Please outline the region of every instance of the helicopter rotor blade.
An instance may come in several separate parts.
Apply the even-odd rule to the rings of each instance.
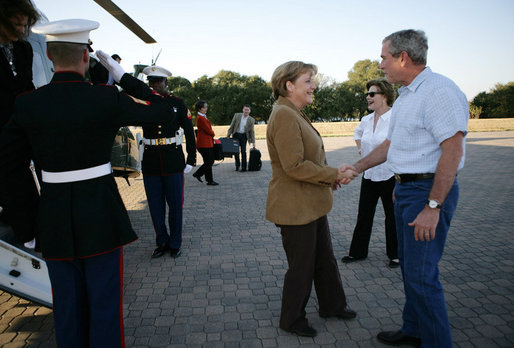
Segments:
[[[156,65],[156,63],[162,51],[162,48],[161,48],[154,61],[152,58],[152,65]]]
[[[130,30],[137,36],[146,43],[156,43],[156,40],[154,39],[142,28],[133,20],[122,10],[115,4],[110,0],[93,0],[108,12]]]

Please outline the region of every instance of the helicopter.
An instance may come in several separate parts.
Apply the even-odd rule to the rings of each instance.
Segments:
[[[40,304],[47,307],[52,308],[52,292],[46,263],[36,251],[30,246],[17,244],[12,227],[0,220],[0,289],[20,297]],[[140,172],[138,148],[136,140],[128,127],[123,127],[118,131],[113,144],[111,155],[111,160],[114,176],[127,179],[139,176]],[[31,44],[33,51],[33,82],[36,88],[40,87],[49,83],[53,75],[53,65],[46,55],[46,40],[44,35],[36,34],[31,31],[26,39]],[[128,29],[147,44],[156,43],[154,39],[129,16],[110,0],[92,0],[119,21]],[[136,65],[134,76],[138,76],[147,65]],[[41,16],[40,23],[48,22],[47,17],[40,11]],[[35,8],[37,9],[35,2],[31,0]],[[37,176],[34,175],[37,187]],[[156,60],[152,61],[153,66]]]

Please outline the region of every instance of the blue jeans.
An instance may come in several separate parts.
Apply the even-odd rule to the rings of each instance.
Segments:
[[[438,278],[439,274],[438,264],[443,254],[445,243],[451,220],[457,205],[459,190],[456,179],[440,211],[440,218],[436,230],[435,239],[429,242],[414,241],[414,227],[408,226],[424,208],[433,183],[433,179],[398,184],[395,188],[395,201],[394,205],[398,239],[398,253],[403,277],[406,300],[403,312],[403,324],[402,331],[408,335],[421,338],[423,347],[451,347],[452,343],[449,323],[442,286]]]
[[[148,175],[143,177],[145,190],[148,202],[151,217],[156,235],[156,245],[162,247],[179,249],[181,247],[182,235],[183,202],[184,180],[184,173],[180,173],[167,176],[152,176]],[[169,207],[168,219],[169,229],[169,235],[167,230],[165,221],[166,213],[166,202]]]

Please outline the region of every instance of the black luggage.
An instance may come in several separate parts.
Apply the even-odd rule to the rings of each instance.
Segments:
[[[223,156],[226,157],[231,157],[234,155],[238,155],[239,153],[239,140],[231,138],[227,138],[221,137],[220,139],[223,151]]]
[[[261,157],[261,153],[258,149],[254,148],[250,148],[250,154],[248,168],[249,171],[259,171],[261,168],[262,164]]]

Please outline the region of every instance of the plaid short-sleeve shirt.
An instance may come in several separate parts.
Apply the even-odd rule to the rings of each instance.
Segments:
[[[439,74],[434,73],[427,67],[407,86],[400,87],[399,96],[392,109],[391,122],[387,138],[391,141],[388,153],[387,160],[392,171],[399,174],[412,173],[435,173],[441,153],[440,144],[460,131],[466,135],[469,116],[469,109],[467,100],[464,94],[453,81]],[[458,166],[459,170],[464,166],[465,153]],[[463,150],[465,150],[465,139],[463,139]]]

